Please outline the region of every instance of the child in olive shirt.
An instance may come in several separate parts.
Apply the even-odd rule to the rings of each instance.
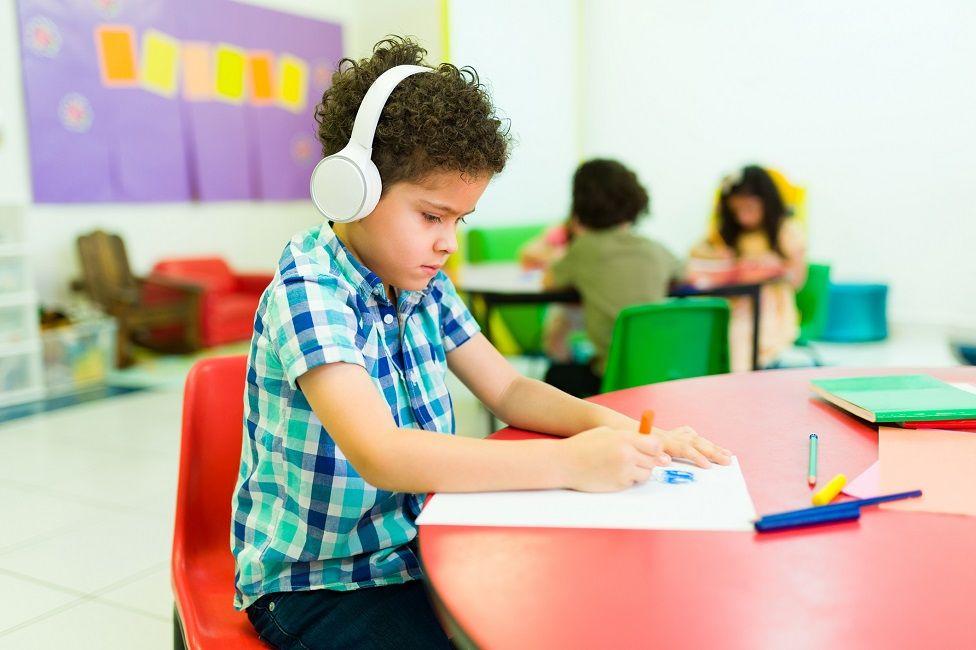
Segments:
[[[581,294],[586,332],[596,351],[590,364],[553,363],[546,375],[546,382],[580,398],[599,392],[615,320],[620,311],[629,306],[661,301],[667,296],[669,285],[681,273],[681,265],[676,257],[661,244],[637,234],[633,229],[638,217],[648,210],[648,194],[633,172],[617,161],[597,159],[582,163],[573,178],[572,223],[575,235],[565,255],[551,266],[543,280],[547,289],[574,288]]]

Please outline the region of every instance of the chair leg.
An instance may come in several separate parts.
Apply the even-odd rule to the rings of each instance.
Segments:
[[[174,650],[187,650],[185,640],[182,624],[176,605],[174,603],[173,612],[173,626],[174,646]]]
[[[131,332],[124,319],[120,318],[117,320],[118,326],[116,334],[117,338],[116,345],[117,357],[116,361],[117,367],[121,369],[126,368],[132,365],[131,350]]]

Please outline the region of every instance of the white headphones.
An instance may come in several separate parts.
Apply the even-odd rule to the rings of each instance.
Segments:
[[[390,95],[399,83],[408,77],[418,73],[433,72],[431,68],[414,65],[400,65],[392,68],[381,74],[369,88],[357,112],[350,140],[346,146],[338,152],[320,160],[312,171],[310,182],[310,193],[313,204],[328,220],[343,223],[359,220],[371,213],[378,203],[382,189],[382,182],[378,171],[371,159],[372,145],[379,118]]]

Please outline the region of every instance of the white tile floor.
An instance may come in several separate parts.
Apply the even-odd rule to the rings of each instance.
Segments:
[[[172,648],[169,561],[180,425],[181,392],[167,380],[168,387],[81,405],[0,425],[0,648]],[[943,330],[914,328],[896,331],[885,343],[851,346],[822,344],[817,347],[829,365],[858,366],[953,366]],[[458,384],[452,387],[460,430],[472,436],[487,433],[486,418],[471,395]],[[539,364],[525,364],[525,369],[539,372]]]

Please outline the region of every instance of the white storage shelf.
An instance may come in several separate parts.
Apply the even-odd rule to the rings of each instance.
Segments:
[[[42,347],[39,335],[37,298],[31,286],[28,252],[22,238],[23,229],[20,210],[3,207],[0,211],[0,407],[40,399],[43,395]]]
[[[35,341],[14,345],[5,345],[0,353],[0,407],[37,399],[43,396],[40,356],[41,350],[39,341]]]
[[[0,346],[4,345],[20,343],[37,339],[37,312],[36,301],[31,294],[19,294],[19,300],[10,300],[0,297]]]

